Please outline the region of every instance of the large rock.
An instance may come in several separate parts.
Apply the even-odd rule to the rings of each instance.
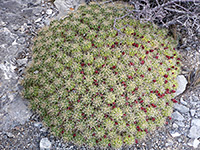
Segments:
[[[66,17],[66,16],[69,12],[71,7],[72,8],[76,10],[78,8],[79,4],[85,3],[85,0],[75,0],[71,2],[70,2],[67,0],[55,0],[55,1],[54,3],[57,8],[59,12],[59,13],[55,18],[55,19],[59,19],[58,20],[63,18]]]
[[[52,146],[51,142],[47,139],[49,138],[42,138],[40,142],[40,150],[50,150],[51,148],[51,144]]]
[[[185,106],[181,104],[176,103],[174,106],[174,108],[178,110],[179,112],[184,113],[189,112],[189,108],[188,108]]]
[[[6,104],[1,110],[0,108],[0,130],[7,130],[16,126],[16,125],[23,124],[29,119],[32,114],[28,108],[26,103],[21,99],[20,95],[9,95],[10,99],[11,99],[11,103]]]
[[[178,89],[177,89],[175,94],[176,96],[179,95],[185,91],[187,83],[188,83],[186,79],[183,75],[178,75],[177,77],[178,85]]]
[[[184,119],[184,117],[177,111],[176,111],[172,113],[172,118],[179,121],[183,121]]]
[[[189,131],[188,137],[192,138],[196,138],[195,139],[200,137],[200,119],[193,119],[191,123],[191,127]]]

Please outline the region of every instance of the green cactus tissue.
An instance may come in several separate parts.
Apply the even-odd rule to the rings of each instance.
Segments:
[[[87,145],[88,147],[119,148],[123,145],[133,145],[137,140],[144,139],[147,133],[155,130],[156,128],[164,125],[167,117],[171,116],[173,103],[177,102],[173,97],[178,85],[177,84],[176,78],[180,71],[180,59],[179,55],[175,50],[176,43],[171,37],[167,36],[167,31],[149,23],[142,23],[127,16],[121,19],[115,21],[115,17],[125,16],[126,12],[121,5],[100,7],[94,3],[88,6],[84,5],[64,19],[59,21],[52,21],[49,27],[45,27],[38,32],[38,36],[34,39],[32,59],[33,58],[32,64],[27,68],[25,78],[22,83],[24,87],[23,94],[25,98],[30,100],[30,105],[33,110],[40,114],[46,126],[48,126],[53,134],[62,138],[66,141],[72,142],[78,145]],[[116,27],[119,31],[113,28],[114,22]]]

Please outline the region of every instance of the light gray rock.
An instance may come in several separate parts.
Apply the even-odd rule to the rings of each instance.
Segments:
[[[174,103],[174,108],[178,110],[179,112],[184,113],[189,112],[189,108],[188,108],[185,106],[181,104],[176,103],[175,105]]]
[[[42,19],[43,18],[37,18],[35,21],[35,23],[39,23]]]
[[[68,13],[70,8],[74,8],[76,11],[79,5],[80,4],[85,3],[85,0],[74,0],[70,2],[67,0],[55,0],[55,1],[54,3],[57,8],[59,12],[58,16],[57,16],[54,18],[59,20],[65,17],[66,17],[66,16]]]
[[[178,126],[183,127],[185,127],[185,125],[182,121],[178,121],[176,122]]]
[[[172,118],[179,121],[183,121],[184,119],[184,117],[177,111],[176,111],[172,113]]]
[[[10,138],[15,138],[15,134],[14,136],[11,132],[6,132],[6,135]]]
[[[191,125],[194,125],[200,127],[200,119],[193,119],[191,123]]]
[[[171,131],[170,134],[172,137],[179,137],[181,134],[179,132],[175,131]]]
[[[28,108],[27,105],[27,103],[21,99],[20,95],[14,95],[12,102],[9,103],[4,106],[1,111],[4,115],[0,117],[0,130],[5,130],[5,131],[9,129],[9,128],[13,128],[15,126],[20,124],[24,124],[30,117],[32,114]]]
[[[63,18],[68,14],[69,10],[69,8],[72,6],[70,5],[65,1],[67,0],[55,0],[55,2],[54,3],[57,8],[59,12],[58,16],[55,17],[55,19],[59,19],[58,20]]]
[[[193,125],[193,127],[192,125],[189,131],[188,137],[193,138],[199,138],[200,136],[200,126]]]
[[[40,150],[50,150],[51,148],[51,144],[52,146],[51,142],[47,139],[49,138],[42,138],[40,142]]]
[[[193,147],[196,148],[198,148],[198,146],[200,142],[198,139],[194,139],[193,143]]]
[[[52,9],[47,9],[46,14],[50,15],[54,12],[53,11]]]
[[[19,37],[21,38],[17,39],[17,43],[22,44],[26,43],[25,42],[25,38],[23,37]]]
[[[188,143],[186,143],[190,146],[194,147],[195,149],[199,147],[198,146],[200,142],[198,139],[190,139]]]
[[[200,99],[196,96],[192,96],[192,100],[195,102],[198,102],[199,100]]]
[[[180,101],[181,104],[186,105],[187,105],[187,102],[182,99],[184,98],[181,98]]]
[[[175,94],[176,96],[179,95],[185,91],[187,83],[188,83],[186,79],[183,75],[178,75],[177,77],[178,85],[178,89],[177,89]]]
[[[164,145],[168,147],[168,146],[172,146],[173,145],[173,141],[170,139],[168,139],[166,144]]]
[[[173,123],[173,128],[178,128],[178,125],[175,123]]]
[[[38,122],[34,123],[34,126],[38,128],[41,128],[42,127],[42,123],[41,122]]]
[[[19,59],[16,61],[18,65],[18,66],[22,66],[27,64],[28,60],[29,59],[25,58],[23,59]]]
[[[196,110],[192,109],[190,111],[191,116],[193,117],[195,114]]]

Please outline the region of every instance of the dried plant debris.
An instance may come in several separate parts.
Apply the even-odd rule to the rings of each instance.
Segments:
[[[188,77],[188,81],[189,85],[188,85],[190,89],[194,89],[198,87],[200,87],[200,66],[199,64],[197,69],[193,69],[189,74]]]

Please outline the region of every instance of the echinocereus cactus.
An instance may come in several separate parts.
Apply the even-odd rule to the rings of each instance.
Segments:
[[[71,13],[66,19],[59,21],[52,21],[49,27],[43,28],[38,34],[34,41],[33,52],[33,62],[26,72],[26,76],[23,82],[25,98],[30,99],[31,108],[37,111],[41,116],[46,124],[56,136],[61,136],[67,141],[71,141],[78,145],[86,144],[91,147],[99,146],[105,148],[109,146],[116,148],[120,148],[123,144],[128,145],[134,144],[135,140],[143,139],[147,133],[152,131],[161,126],[165,123],[167,117],[171,115],[173,103],[178,102],[173,98],[177,85],[176,77],[179,73],[180,69],[180,59],[178,54],[174,49],[176,42],[171,38],[167,36],[167,31],[149,23],[141,23],[126,17],[116,22],[116,26],[124,35],[113,29],[114,18],[124,15],[125,11],[119,8],[110,6],[101,8],[97,5],[93,4],[89,6],[81,6],[77,13]],[[130,26],[123,27],[125,24]]]

